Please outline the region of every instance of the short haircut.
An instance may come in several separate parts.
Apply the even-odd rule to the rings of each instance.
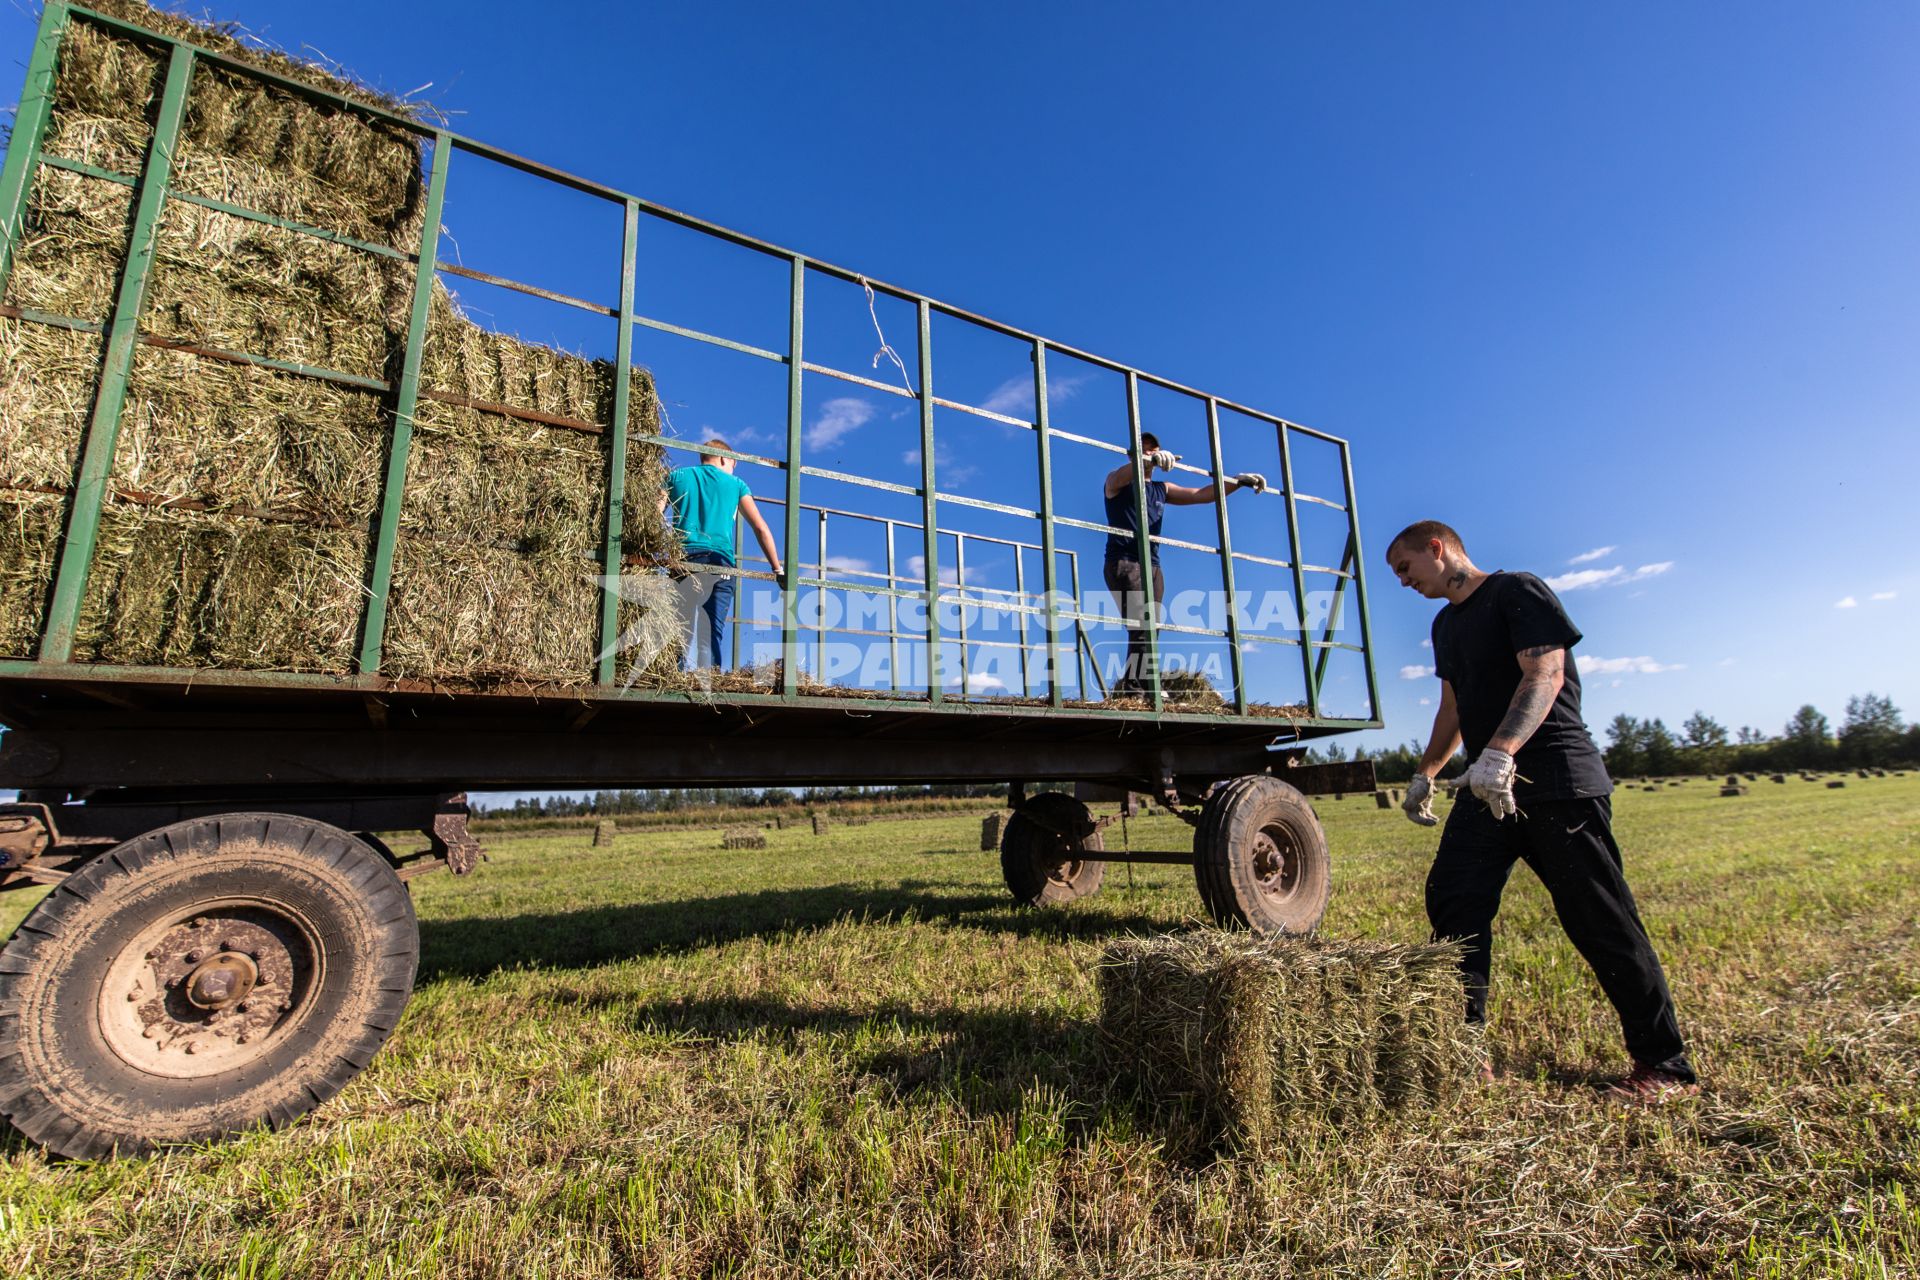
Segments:
[[[1141,436],[1142,447],[1144,451],[1150,452],[1159,449],[1160,443],[1157,436],[1150,432],[1143,432]]]
[[[1452,527],[1440,521],[1431,519],[1418,521],[1401,530],[1388,544],[1386,553],[1390,556],[1395,548],[1405,546],[1416,546],[1424,548],[1428,541],[1437,538],[1450,548],[1463,554],[1465,550],[1461,537]]]
[[[716,447],[723,450],[730,450],[730,445],[722,438],[714,437],[703,442],[703,448],[710,449]],[[704,451],[700,456],[701,463],[716,462],[723,460],[722,455]]]

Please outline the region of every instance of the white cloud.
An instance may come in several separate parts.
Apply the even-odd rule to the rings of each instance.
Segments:
[[[1545,579],[1548,586],[1558,593],[1589,588],[1618,586],[1664,574],[1675,566],[1673,561],[1642,565],[1630,571],[1619,565],[1604,569],[1579,570]]]
[[[1858,601],[1851,594],[1835,602],[1834,607],[1838,609],[1849,609],[1857,607]]]
[[[978,407],[993,412],[1009,416],[1029,417],[1034,411],[1033,379],[1029,376],[1010,378],[994,390]],[[1087,374],[1048,379],[1048,397],[1050,405],[1060,403],[1072,398],[1088,380]]]
[[[815,422],[806,430],[805,443],[808,447],[819,448],[831,446],[872,419],[875,411],[871,404],[857,397],[837,397],[823,402]]]
[[[1896,598],[1897,592],[1889,590],[1890,591],[1877,592],[1873,593],[1870,598],[1876,601],[1884,601]]]
[[[1423,706],[1427,706],[1432,705],[1432,698],[1423,697],[1418,700],[1418,705]]]
[[[1435,672],[1435,667],[1423,665],[1406,665],[1401,667],[1399,673],[1401,678],[1407,680],[1418,680],[1433,676]]]
[[[1655,674],[1685,669],[1683,664],[1664,664],[1645,656],[1634,657],[1606,658],[1583,654],[1576,656],[1577,670],[1584,676],[1592,674]]]
[[[1420,646],[1425,649],[1429,649],[1433,648],[1431,638],[1427,639],[1422,639],[1420,642]]]
[[[916,583],[924,581],[925,560],[923,555],[912,555],[907,560],[907,575]],[[943,586],[952,587],[962,585],[954,567],[950,564],[941,564],[940,569],[940,581]],[[982,571],[977,567],[970,566],[967,575],[969,584],[977,582]]]
[[[1592,562],[1610,554],[1618,548],[1610,545],[1597,548],[1577,555],[1569,559],[1568,564],[1579,564]]]
[[[1009,688],[1005,681],[989,673],[969,672],[966,677],[966,693],[1007,692]],[[946,680],[947,688],[957,688],[961,683],[961,678],[957,673]]]

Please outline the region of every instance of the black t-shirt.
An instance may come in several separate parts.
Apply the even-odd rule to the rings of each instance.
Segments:
[[[1549,644],[1571,648],[1582,638],[1551,589],[1533,574],[1495,572],[1462,602],[1445,606],[1434,619],[1431,634],[1438,676],[1452,686],[1468,758],[1476,760],[1507,714],[1522,674],[1516,654],[1523,650]],[[1562,688],[1541,725],[1515,755],[1516,771],[1530,781],[1515,781],[1514,792],[1517,801],[1605,796],[1613,790],[1602,759],[1582,719],[1579,671],[1569,651]]]

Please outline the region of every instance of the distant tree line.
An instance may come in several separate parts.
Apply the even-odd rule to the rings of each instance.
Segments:
[[[1776,736],[1748,726],[1733,733],[1702,710],[1694,712],[1675,734],[1660,718],[1640,719],[1622,713],[1607,726],[1606,766],[1613,777],[1760,772],[1847,767],[1885,767],[1920,763],[1920,724],[1906,725],[1890,697],[1869,693],[1848,699],[1844,721],[1836,735],[1827,717],[1811,704],[1803,705]],[[1384,783],[1406,782],[1425,752],[1423,744],[1412,740],[1406,745],[1373,752],[1357,747],[1349,757],[1336,745],[1308,753],[1308,763],[1371,759],[1377,778]],[[1463,770],[1466,759],[1461,752],[1442,771],[1443,778]]]

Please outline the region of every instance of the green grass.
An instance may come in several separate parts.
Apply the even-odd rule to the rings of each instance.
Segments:
[[[1920,778],[1885,778],[1833,790],[1795,780],[1724,800],[1706,783],[1618,796],[1617,832],[1708,1088],[1701,1097],[1641,1111],[1603,1103],[1592,1084],[1626,1069],[1613,1018],[1529,873],[1515,875],[1499,925],[1491,1045],[1504,1080],[1439,1113],[1393,1116],[1365,1130],[1303,1125],[1293,1146],[1263,1161],[1209,1152],[1186,1116],[1140,1097],[1098,1053],[1090,965],[1106,939],[1194,923],[1199,901],[1184,867],[1111,867],[1101,895],[1054,914],[1015,911],[969,817],[770,833],[766,852],[722,853],[717,831],[651,831],[594,851],[584,833],[502,840],[476,875],[416,881],[423,940],[420,991],[389,1045],[357,1083],[289,1132],[98,1166],[52,1163],[14,1137],[0,1139],[0,1272],[25,1275],[462,1276],[1158,1275],[1900,1276],[1920,1268]],[[1331,933],[1409,941],[1423,938],[1422,884],[1434,837],[1362,797],[1319,805],[1336,853]],[[1186,828],[1164,816],[1131,824],[1136,847],[1183,845]],[[10,929],[31,903],[0,897],[0,928]]]

